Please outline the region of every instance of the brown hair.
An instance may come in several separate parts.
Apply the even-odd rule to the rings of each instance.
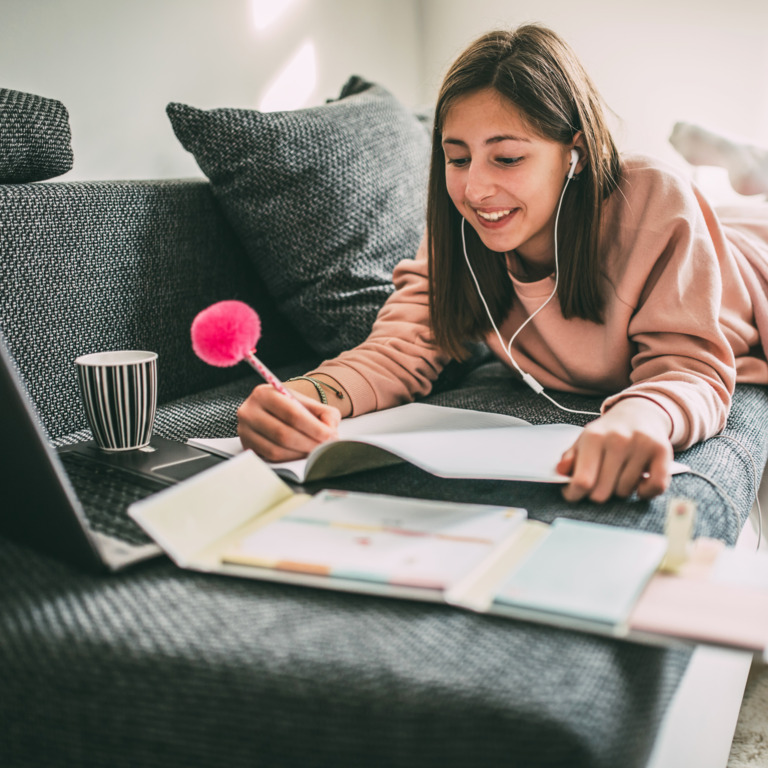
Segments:
[[[619,155],[606,122],[600,96],[572,50],[555,32],[538,25],[524,25],[512,31],[493,31],[479,38],[457,59],[445,77],[436,105],[427,209],[427,228],[429,244],[429,268],[430,318],[437,345],[458,359],[465,357],[466,342],[479,339],[492,328],[465,263],[461,235],[461,217],[447,193],[444,155],[441,139],[446,116],[457,99],[490,87],[510,101],[539,136],[568,145],[581,131],[586,162],[576,183],[571,183],[563,201],[558,232],[559,266],[558,296],[563,317],[577,317],[601,323],[604,301],[600,288],[600,268],[599,237],[603,200],[617,187],[620,176]],[[498,324],[509,310],[514,295],[504,260],[485,247],[471,225],[466,228],[467,253],[494,319]]]

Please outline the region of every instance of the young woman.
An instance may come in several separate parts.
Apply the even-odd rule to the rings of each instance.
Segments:
[[[245,444],[270,461],[297,458],[334,434],[340,418],[397,405],[428,393],[441,368],[452,358],[462,358],[467,340],[482,339],[535,389],[606,395],[600,414],[563,456],[558,469],[572,478],[563,491],[566,500],[657,495],[668,487],[673,449],[683,449],[723,429],[736,381],[768,383],[768,364],[759,338],[768,339],[768,210],[746,222],[720,218],[685,178],[646,157],[620,157],[607,127],[599,95],[570,48],[553,31],[531,24],[511,32],[493,32],[480,38],[459,57],[445,78],[436,108],[425,239],[415,258],[399,263],[393,275],[396,291],[383,307],[367,341],[290,384],[307,409],[265,386],[258,386],[238,411],[239,434]]]

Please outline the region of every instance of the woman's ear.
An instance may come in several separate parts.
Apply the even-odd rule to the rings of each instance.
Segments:
[[[574,136],[569,146],[570,149],[578,151],[579,158],[573,175],[578,175],[584,168],[587,164],[588,159],[585,140],[582,131],[577,131]]]

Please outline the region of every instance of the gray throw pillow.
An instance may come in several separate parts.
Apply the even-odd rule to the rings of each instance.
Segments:
[[[377,312],[392,291],[391,275],[394,265],[403,258],[414,256],[425,226],[425,207],[430,138],[428,128],[385,89],[356,77],[347,82],[339,99],[314,108],[271,113],[231,108],[204,110],[177,103],[168,104],[167,112],[178,140],[192,153],[278,307],[319,355],[332,356],[366,339]]]
[[[68,111],[62,103],[53,99],[13,90],[0,88],[0,183],[23,183],[45,180],[64,174],[72,168],[73,156]]]

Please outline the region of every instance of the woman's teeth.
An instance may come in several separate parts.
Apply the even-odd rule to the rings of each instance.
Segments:
[[[485,220],[493,222],[497,221],[511,213],[511,209],[509,210],[499,211],[488,213],[477,211],[477,215]]]

